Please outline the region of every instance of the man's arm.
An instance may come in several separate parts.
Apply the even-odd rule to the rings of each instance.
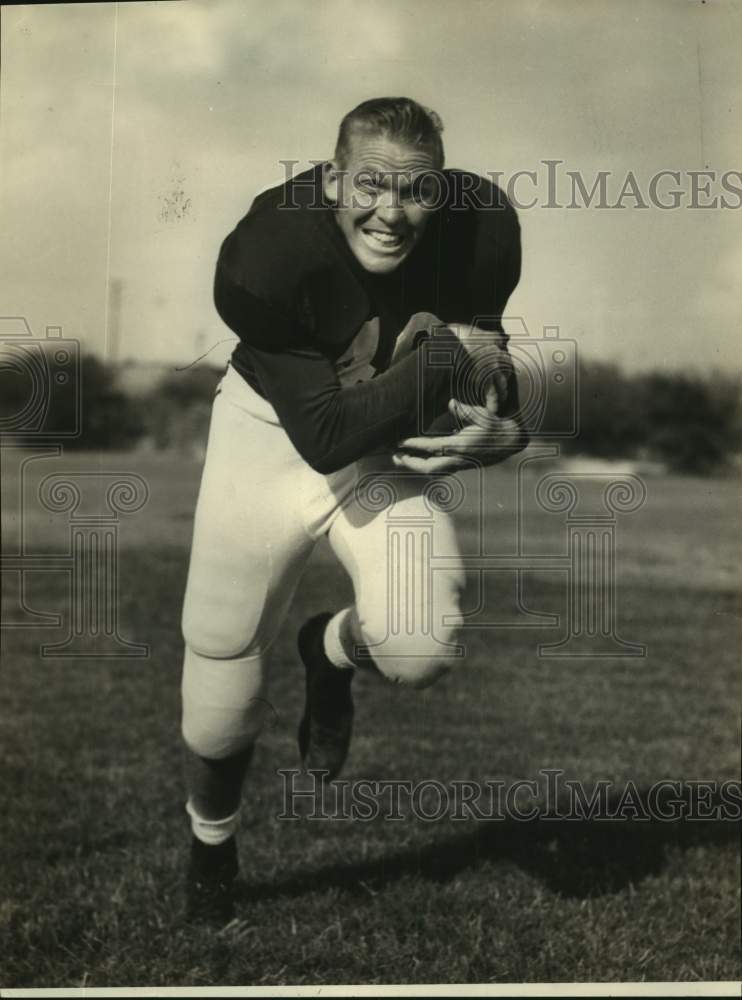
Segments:
[[[439,433],[403,439],[394,457],[396,464],[420,473],[436,474],[456,471],[476,464],[487,465],[496,464],[527,447],[530,438],[521,416],[516,371],[511,363],[497,372],[500,363],[495,360],[490,387],[485,392],[485,400],[475,401],[452,397],[447,418],[435,422]],[[502,325],[502,316],[508,300],[520,280],[522,259],[519,222],[511,207],[502,220],[504,236],[497,242],[497,214],[482,217],[484,224],[478,235],[480,246],[475,258],[477,265],[473,276],[471,308],[478,327],[457,324],[455,328],[461,336],[476,339],[491,335],[507,355],[507,336]],[[454,389],[454,397],[460,394]],[[480,371],[480,382],[484,380]]]
[[[422,360],[414,353],[372,380],[343,388],[330,359],[319,348],[312,333],[291,318],[287,309],[279,309],[247,289],[241,279],[239,247],[232,234],[223,244],[215,278],[214,295],[216,308],[224,322],[239,336],[262,391],[272,405],[296,449],[313,468],[327,475],[380,448],[394,449],[400,440],[420,430],[420,404],[424,398],[426,416],[443,414],[452,395],[452,368],[448,365],[424,363],[429,352],[448,353],[456,369],[465,364],[469,353],[459,337],[451,330],[438,329],[433,343],[421,345]]]
[[[502,381],[493,378],[488,388],[484,405],[471,405],[452,398],[448,409],[448,427],[442,426],[443,421],[436,421],[437,433],[403,439],[393,457],[395,464],[419,473],[444,474],[480,465],[488,466],[499,463],[526,448],[530,440],[528,432],[521,418],[516,375],[512,368],[505,381],[504,393]],[[498,393],[497,381],[501,382]]]
[[[426,410],[429,404],[434,412],[444,412],[451,393],[451,369],[422,364],[414,353],[374,379],[346,387],[341,386],[331,361],[315,349],[288,349],[274,353],[249,346],[248,353],[265,396],[273,406],[294,447],[311,467],[324,474],[329,474],[379,448],[394,448],[398,441],[419,429],[419,372],[423,370]],[[462,349],[454,335],[436,337],[436,348],[446,339],[446,345],[456,352]]]
[[[372,380],[342,387],[332,361],[320,350],[311,331],[290,317],[288,313],[247,290],[234,270],[239,262],[239,249],[231,235],[224,243],[217,266],[214,287],[214,304],[223,321],[242,341],[241,353],[247,356],[263,394],[273,406],[296,451],[317,471],[327,475],[380,448],[393,449],[401,438],[418,431],[418,401],[423,390],[427,411],[444,412],[451,393],[451,371],[444,366],[426,366],[421,382],[419,362],[415,355]],[[453,358],[462,351],[455,334],[442,332],[436,341],[450,348]]]

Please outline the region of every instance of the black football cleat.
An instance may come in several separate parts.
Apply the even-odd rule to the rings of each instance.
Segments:
[[[206,845],[193,836],[186,882],[186,918],[189,922],[220,927],[229,923],[234,917],[234,883],[239,871],[235,836],[231,837],[222,844],[215,846]]]
[[[298,632],[298,649],[306,671],[306,700],[304,713],[298,729],[298,742],[302,763],[307,770],[327,772],[323,780],[331,780],[337,777],[345,762],[350,746],[354,709],[351,691],[354,668],[336,668],[325,655],[323,640],[326,625],[333,615],[323,613],[308,620]]]

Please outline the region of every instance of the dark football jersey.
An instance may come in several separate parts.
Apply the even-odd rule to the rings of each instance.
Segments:
[[[217,265],[214,290],[216,308],[224,321],[241,338],[232,356],[232,364],[253,388],[271,402],[297,450],[318,471],[333,472],[379,447],[393,447],[401,438],[419,430],[421,395],[429,412],[444,412],[451,392],[451,370],[412,354],[390,367],[397,337],[419,313],[446,323],[473,323],[502,332],[501,315],[520,275],[520,242],[517,216],[501,191],[489,181],[462,171],[443,171],[445,202],[430,216],[422,239],[402,265],[389,275],[374,275],[363,270],[349,248],[330,207],[323,203],[321,165],[257,197],[247,214],[222,244]],[[457,338],[445,331],[434,337],[435,349],[447,348],[453,358],[461,350]]]

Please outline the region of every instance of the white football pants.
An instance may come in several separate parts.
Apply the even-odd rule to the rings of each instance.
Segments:
[[[230,365],[218,389],[213,408],[206,458],[197,506],[182,625],[186,646],[182,688],[184,740],[199,756],[215,759],[231,756],[253,741],[273,712],[265,696],[267,653],[283,624],[298,580],[317,539],[327,534],[332,549],[351,577],[363,641],[380,673],[392,681],[421,688],[433,682],[463,655],[455,637],[461,621],[459,603],[464,577],[452,521],[446,507],[446,482],[396,469],[386,455],[375,455],[327,476],[315,472],[297,453],[272,409]],[[449,557],[437,567],[433,555]],[[328,610],[338,610],[328,593]]]

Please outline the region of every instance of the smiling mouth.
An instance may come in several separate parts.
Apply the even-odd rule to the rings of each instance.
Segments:
[[[369,228],[362,228],[361,231],[367,242],[373,249],[382,251],[388,253],[393,253],[398,251],[406,244],[406,235]]]

